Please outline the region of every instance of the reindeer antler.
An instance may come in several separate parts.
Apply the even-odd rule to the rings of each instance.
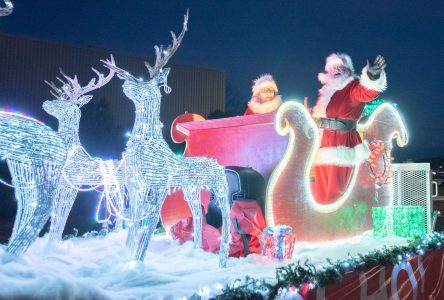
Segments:
[[[9,0],[4,0],[6,7],[0,7],[0,16],[6,16],[12,13],[13,9],[13,3]]]
[[[153,68],[148,62],[145,62],[145,66],[147,67],[150,74],[150,78],[152,78],[166,65],[168,61],[173,55],[181,44],[183,38],[185,33],[188,29],[187,27],[189,15],[189,11],[188,8],[186,14],[184,15],[184,19],[183,28],[181,33],[177,39],[175,34],[172,30],[171,33],[173,40],[173,44],[168,46],[167,50],[163,50],[163,46],[158,47],[157,45],[155,46],[156,60]]]
[[[86,98],[81,96],[91,91],[99,88],[107,84],[111,80],[115,73],[115,71],[111,69],[109,74],[106,77],[101,73],[94,68],[91,69],[97,74],[98,78],[92,78],[86,86],[82,87],[79,83],[76,75],[72,78],[68,76],[60,69],[60,72],[66,80],[66,82],[58,77],[55,78],[63,84],[61,88],[58,88],[54,82],[45,81],[52,89],[51,94],[57,98],[63,100],[69,100],[75,103],[80,107],[90,100]],[[114,64],[114,59],[112,55],[111,54],[110,59],[105,60],[110,64]]]
[[[115,72],[120,79],[135,81],[137,80],[135,77],[125,70],[122,69],[116,66],[115,63],[114,59],[110,60],[109,59],[105,60],[100,60],[106,68],[110,69],[110,70]]]

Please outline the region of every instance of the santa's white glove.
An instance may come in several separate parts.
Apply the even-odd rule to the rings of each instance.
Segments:
[[[386,65],[386,63],[384,57],[380,55],[378,55],[373,62],[367,59],[367,74],[371,80],[375,80],[379,79],[381,72],[385,69]]]

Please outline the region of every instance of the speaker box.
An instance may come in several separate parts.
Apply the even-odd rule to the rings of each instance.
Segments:
[[[234,201],[250,200],[254,200],[258,202],[263,214],[265,207],[265,190],[266,188],[264,179],[260,173],[251,168],[234,166],[227,166],[225,170],[229,190],[228,195],[231,207]],[[208,208],[208,212],[206,216],[207,223],[215,227],[219,227],[222,226],[222,217],[219,205],[215,201],[214,195],[211,195],[211,199]]]

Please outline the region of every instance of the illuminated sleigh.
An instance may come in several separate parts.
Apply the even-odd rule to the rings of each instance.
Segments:
[[[400,148],[407,144],[407,132],[400,115],[392,105],[385,103],[379,106],[369,117],[358,124],[358,129],[364,140],[370,143],[378,142],[384,144],[385,152],[374,159],[373,163],[364,162],[355,166],[349,185],[343,195],[330,204],[319,204],[314,197],[310,184],[310,172],[316,151],[319,147],[319,131],[306,107],[296,102],[291,101],[283,104],[275,113],[211,120],[204,120],[201,116],[191,115],[198,121],[186,122],[179,121],[189,119],[190,115],[180,115],[172,125],[172,138],[177,142],[186,142],[185,156],[204,156],[214,158],[222,165],[251,167],[261,173],[268,183],[266,197],[266,217],[268,225],[286,224],[292,226],[299,239],[312,242],[342,238],[356,235],[372,228],[371,207],[392,205],[393,196],[393,188],[391,184],[381,185],[375,184],[375,177],[384,176],[386,181],[390,182],[389,174],[392,144],[394,138]],[[174,217],[178,218],[182,208],[176,205],[173,212],[167,200],[162,215],[167,227],[173,223]]]

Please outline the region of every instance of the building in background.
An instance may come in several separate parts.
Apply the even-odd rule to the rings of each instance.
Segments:
[[[80,83],[86,85],[95,75],[89,67],[94,67],[104,74],[108,71],[101,66],[100,59],[105,59],[113,54],[118,66],[127,70],[135,76],[148,77],[149,73],[143,62],[148,59],[150,63],[154,62],[152,57],[139,57],[115,53],[111,50],[84,48],[46,41],[19,37],[0,33],[0,107],[23,112],[43,121],[56,129],[55,119],[44,112],[41,106],[44,101],[53,98],[44,80],[56,82],[56,76],[60,76],[59,67],[69,76],[77,75]],[[223,71],[182,64],[168,63],[171,70],[168,80],[168,85],[173,89],[169,95],[162,93],[161,120],[164,125],[164,136],[173,148],[169,133],[171,124],[175,117],[185,112],[191,112],[200,114],[206,117],[213,111],[225,111],[225,87],[226,77]],[[86,148],[101,155],[108,150],[111,157],[120,149],[124,149],[124,134],[132,129],[134,118],[134,108],[132,103],[123,93],[121,88],[123,81],[115,77],[108,85],[91,93],[94,97],[92,101],[82,108],[82,117],[80,127],[80,137]],[[100,148],[101,140],[106,141],[104,149]],[[154,50],[147,48],[147,54],[151,50],[154,57]],[[109,147],[113,144],[117,145],[113,150]]]

